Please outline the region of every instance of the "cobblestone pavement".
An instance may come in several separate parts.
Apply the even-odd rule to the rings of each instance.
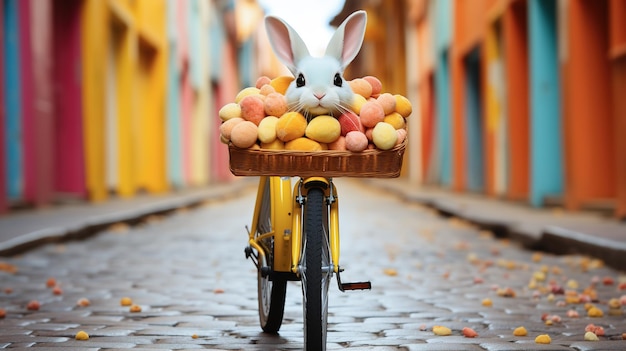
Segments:
[[[626,275],[601,265],[600,261],[579,256],[556,256],[527,251],[458,220],[441,218],[429,210],[347,180],[338,180],[341,218],[343,280],[372,280],[373,291],[339,292],[333,285],[330,293],[328,349],[381,350],[625,350],[626,342],[622,338],[626,325],[621,306],[611,310],[609,301],[625,295]],[[249,223],[255,194],[249,193],[239,198],[211,203],[197,209],[177,212],[166,217],[153,217],[132,229],[121,224],[87,240],[46,246],[0,261],[0,307],[7,313],[0,321],[0,347],[17,349],[62,350],[172,349],[277,350],[302,350],[302,315],[300,286],[295,282],[289,284],[284,324],[278,336],[262,334],[258,324],[255,270],[251,262],[245,260],[243,250],[246,240],[245,225]],[[604,328],[600,341],[584,341],[585,327],[591,323]],[[588,318],[585,303],[574,303],[589,297],[604,316]],[[141,308],[141,312],[130,312],[129,306],[120,306],[121,297],[129,297]],[[433,326],[443,326],[452,330],[449,336],[434,335]],[[540,333],[551,336],[551,344],[536,344],[535,339]],[[479,334],[474,338],[464,337],[462,331],[467,326]],[[525,326],[528,336],[513,336],[513,329]],[[89,340],[74,340],[80,330],[89,333]],[[27,306],[32,299],[40,303],[39,310],[28,310]],[[57,289],[47,286],[48,278],[55,278]],[[76,301],[87,298],[90,304],[81,308]],[[483,305],[485,299],[491,299],[492,306]],[[551,325],[541,319],[547,315]]]

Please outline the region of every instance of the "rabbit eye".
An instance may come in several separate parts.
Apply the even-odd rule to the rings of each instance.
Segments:
[[[305,84],[305,79],[302,73],[300,73],[297,78],[296,81],[296,86],[299,87],[303,87]]]
[[[334,85],[338,87],[341,87],[343,83],[343,80],[340,74],[338,73],[336,73],[334,77]]]

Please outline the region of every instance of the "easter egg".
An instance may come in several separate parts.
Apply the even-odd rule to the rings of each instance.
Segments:
[[[329,150],[341,151],[345,151],[347,150],[345,136],[339,136],[334,142],[330,143],[327,144]]]
[[[340,136],[341,132],[341,126],[338,120],[331,116],[324,115],[320,115],[312,119],[308,124],[305,130],[306,137],[321,143],[329,143],[333,142]]]
[[[365,76],[367,77],[363,77],[363,79],[369,82],[372,88],[372,90],[371,95],[375,96],[381,93],[382,91],[382,85],[381,81],[377,78],[373,76]]]
[[[363,132],[364,130],[363,126],[361,123],[360,119],[356,114],[351,111],[346,111],[340,115],[337,119],[339,121],[341,128],[341,135],[344,136],[351,131],[359,131]]]
[[[301,113],[293,111],[295,112],[288,112],[282,115],[277,122],[276,127],[277,138],[285,142],[287,142],[301,137],[305,135],[305,131],[307,126],[307,120]]]
[[[270,143],[277,139],[276,128],[278,121],[278,117],[272,116],[267,116],[261,120],[258,126],[258,138],[261,143]]]
[[[280,150],[283,150],[285,147],[284,142],[278,139],[275,139],[271,142],[265,143],[261,143],[260,147],[262,148],[260,149]]]
[[[267,96],[264,102],[264,111],[266,115],[276,116],[280,116],[284,114],[287,110],[287,102],[285,96],[281,94],[277,93],[271,93],[267,95]]]
[[[304,137],[300,137],[285,143],[285,149],[292,151],[321,151],[322,149],[321,145],[317,142],[311,139]]]
[[[394,97],[396,101],[396,112],[403,116],[405,118],[409,117],[409,116],[412,112],[412,105],[410,101],[405,97],[401,95],[397,94]]]
[[[377,148],[384,150],[388,150],[394,147],[397,141],[398,135],[395,128],[391,125],[384,122],[379,122],[374,128],[372,132],[372,139]]]
[[[256,81],[255,87],[260,89],[265,85],[269,85],[271,81],[271,80],[269,77],[265,76],[260,76]]]
[[[280,76],[271,80],[270,84],[275,90],[278,93],[285,95],[286,91],[290,84],[294,79],[294,77],[288,76]]]
[[[360,112],[360,118],[361,122],[364,127],[375,127],[378,123],[383,121],[385,116],[384,111],[382,107],[378,102],[374,101],[367,101],[362,105]]]
[[[358,115],[361,113],[361,109],[362,107],[367,101],[363,96],[356,94],[353,96],[353,100],[350,105],[351,110]]]
[[[259,124],[261,120],[265,117],[264,104],[263,100],[257,96],[245,96],[240,102],[242,116],[245,120],[250,121],[257,125]]]
[[[405,119],[400,114],[396,112],[392,112],[384,117],[383,121],[390,124],[396,129],[404,129],[406,126]]]
[[[248,87],[243,89],[236,95],[235,99],[235,103],[239,103],[247,96],[252,95],[256,95],[260,94],[260,89],[259,89],[255,87]]]
[[[243,148],[248,148],[255,144],[257,140],[258,134],[258,128],[256,124],[250,121],[243,121],[234,126],[231,132],[231,141],[236,147]]]
[[[354,152],[360,152],[366,150],[369,142],[365,134],[359,131],[350,131],[345,137],[345,146],[347,150]]]
[[[230,140],[233,127],[237,124],[244,121],[244,119],[242,118],[232,118],[222,123],[219,128],[220,134],[223,137],[228,141]]]
[[[372,87],[368,81],[359,77],[348,82],[353,92],[366,98],[366,99],[370,97],[372,94]]]
[[[223,121],[226,121],[232,118],[242,117],[242,113],[240,105],[237,103],[228,103],[221,108],[218,113],[219,118]]]
[[[392,94],[388,93],[383,93],[378,96],[377,100],[381,105],[383,108],[385,115],[387,115],[393,112],[395,112],[396,104],[396,100],[394,96]]]

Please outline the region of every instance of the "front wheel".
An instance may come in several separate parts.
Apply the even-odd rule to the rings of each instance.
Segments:
[[[328,215],[327,207],[324,202],[324,193],[322,189],[312,188],[308,192],[304,209],[304,242],[300,268],[303,293],[304,325],[304,336],[305,350],[326,350],[326,345],[328,302],[328,292],[330,280],[332,273],[328,240]]]
[[[259,268],[258,273],[258,296],[259,318],[261,327],[264,332],[271,333],[277,333],[282,324],[285,303],[286,289],[287,282],[283,279],[277,279],[271,280],[268,274],[265,278]]]

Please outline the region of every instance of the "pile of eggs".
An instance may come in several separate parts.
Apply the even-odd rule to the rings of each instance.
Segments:
[[[405,97],[397,94],[383,93],[380,80],[372,76],[354,79],[348,82],[354,93],[354,97],[350,107],[351,111],[347,111],[338,116],[320,115],[307,119],[302,113],[288,110],[285,92],[294,77],[282,76],[273,79],[261,76],[254,87],[245,88],[238,93],[234,102],[227,104],[220,109],[219,116],[223,122],[220,127],[221,141],[226,144],[230,143],[239,148],[256,148],[277,150],[304,151],[333,150],[360,152],[369,149],[388,150],[403,142],[407,136],[406,119],[412,112],[411,102]]]

